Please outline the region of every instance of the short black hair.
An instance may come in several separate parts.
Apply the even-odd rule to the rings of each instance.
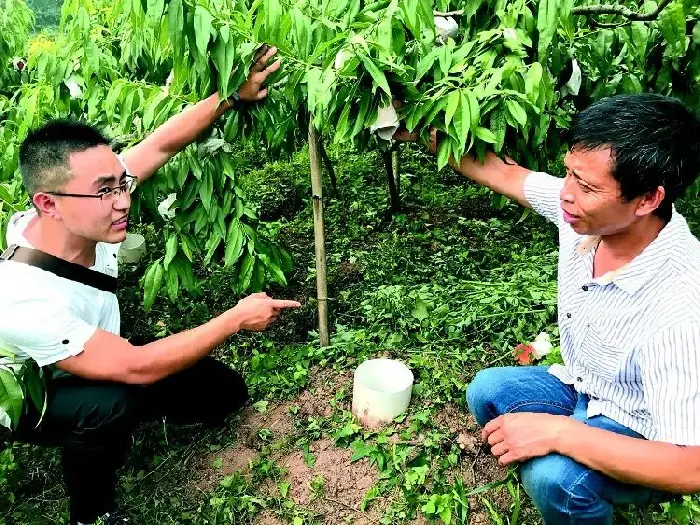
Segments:
[[[622,198],[628,201],[653,191],[659,186],[664,186],[666,196],[654,214],[667,221],[671,218],[673,204],[694,181],[700,172],[700,120],[678,99],[657,94],[646,93],[611,96],[595,102],[575,117],[570,143],[572,149],[591,150],[610,146],[613,157],[612,175],[620,185]]]
[[[75,121],[63,119],[57,119],[49,122],[36,129],[31,131],[21,145],[19,153],[19,166],[25,188],[30,196],[40,191],[56,191],[70,179],[69,164],[69,157],[72,153],[81,152],[100,145],[110,145],[108,138],[98,129],[91,125]]]

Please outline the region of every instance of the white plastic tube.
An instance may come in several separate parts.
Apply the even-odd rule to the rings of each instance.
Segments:
[[[121,244],[119,249],[117,258],[120,263],[131,263],[133,264],[138,263],[141,258],[145,253],[146,249],[145,239],[142,235],[138,234],[127,233],[126,239]]]
[[[355,370],[354,377],[352,410],[360,423],[369,428],[378,428],[390,422],[408,408],[411,398],[414,377],[411,371],[406,365],[399,361],[387,359],[373,359],[364,362]]]

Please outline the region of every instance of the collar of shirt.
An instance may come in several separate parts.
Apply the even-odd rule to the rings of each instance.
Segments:
[[[671,247],[686,228],[685,219],[677,213],[674,206],[671,220],[659,233],[657,237],[636,257],[630,262],[616,270],[608,272],[596,279],[591,278],[589,282],[601,285],[613,283],[622,290],[631,295],[637,292],[657,274],[659,270],[668,259],[671,253]],[[577,253],[584,259],[590,275],[592,275],[594,254],[601,237],[593,236],[583,236],[576,246]]]

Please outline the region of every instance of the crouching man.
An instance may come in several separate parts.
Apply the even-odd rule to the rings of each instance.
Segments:
[[[467,389],[468,406],[483,429],[482,436],[502,464],[518,464],[521,482],[548,525],[570,524],[612,525],[614,503],[645,503],[666,498],[672,493],[692,493],[700,490],[700,245],[674,204],[700,173],[700,121],[677,100],[650,94],[604,98],[576,116],[570,148],[565,158],[566,176],[561,178],[529,170],[489,153],[483,165],[468,155],[451,165],[467,177],[535,210],[557,226],[559,239],[558,316],[563,366],[500,367],[479,371]],[[436,150],[434,133],[430,149]]]
[[[34,209],[12,216],[7,231],[8,245],[15,245],[0,262],[0,347],[21,360],[32,359],[49,373],[47,409],[43,417],[31,408],[22,416],[12,438],[37,444],[61,447],[63,475],[70,502],[70,524],[125,524],[115,511],[115,472],[122,463],[130,443],[130,434],[139,423],[163,417],[174,423],[218,424],[244,404],[249,397],[243,377],[208,354],[240,330],[262,331],[286,309],[300,306],[298,302],[273,299],[262,293],[244,298],[233,308],[202,325],[139,347],[120,337],[120,310],[114,290],[118,244],[125,239],[132,191],[204,131],[233,104],[219,101],[216,93],[166,122],[145,140],[117,156],[105,137],[90,125],[60,121],[51,122],[32,132],[20,147],[20,170]],[[267,75],[279,67],[279,62],[266,66],[275,48],[259,53],[248,80],[237,90],[241,100],[250,102],[263,99],[267,90],[261,86]],[[0,410],[0,423],[8,426],[9,416]]]

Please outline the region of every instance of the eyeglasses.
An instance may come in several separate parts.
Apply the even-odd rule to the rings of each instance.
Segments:
[[[123,191],[132,194],[137,185],[138,180],[136,177],[129,175],[125,175],[126,180],[118,186],[113,188],[107,188],[95,194],[80,194],[56,192],[45,192],[45,193],[58,196],[77,197],[94,198],[98,198],[104,201],[109,201],[113,202],[119,199]]]

